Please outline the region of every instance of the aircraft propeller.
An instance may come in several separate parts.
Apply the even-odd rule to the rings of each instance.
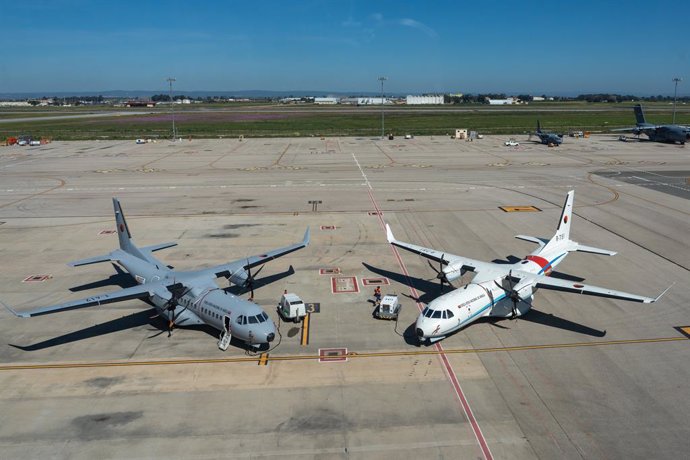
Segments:
[[[448,284],[449,286],[454,287],[448,279],[446,275],[443,271],[443,267],[445,263],[444,258],[445,254],[443,254],[439,263],[439,268],[438,270],[433,266],[429,260],[427,260],[428,265],[437,273],[435,278],[439,280],[440,284],[440,289],[442,292],[444,282]]]
[[[186,288],[183,284],[179,283],[168,287],[168,289],[172,295],[171,297],[165,305],[165,309],[170,313],[170,317],[168,325],[168,336],[170,337],[176,321],[180,314],[184,312],[188,307],[184,307],[176,316],[176,308],[180,299],[189,292],[190,288]]]
[[[510,270],[508,276],[504,278],[508,281],[509,289],[506,289],[502,284],[495,280],[494,281],[495,284],[504,291],[507,293],[507,297],[511,299],[513,303],[512,308],[512,314],[511,319],[515,319],[518,315],[517,304],[521,301],[526,300],[519,296],[519,291],[526,287],[530,285],[528,284],[517,289],[515,289],[513,284],[512,277],[512,270]]]
[[[266,265],[263,265],[255,272],[253,276],[252,275],[251,271],[251,267],[252,266],[248,265],[247,270],[247,279],[245,283],[245,288],[248,288],[250,291],[250,296],[249,300],[253,300],[254,296],[254,282],[255,278],[260,272],[264,267]]]

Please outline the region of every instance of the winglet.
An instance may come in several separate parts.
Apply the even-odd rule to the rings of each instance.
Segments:
[[[396,241],[389,224],[386,223],[386,229],[387,241],[390,243],[394,243],[392,242]]]
[[[653,303],[658,301],[669,289],[675,285],[675,282],[672,284],[662,292],[655,298],[650,300],[649,302],[644,302],[647,303]]]
[[[27,316],[21,313],[19,313],[13,309],[8,305],[4,303],[4,302],[0,300],[0,304],[1,304],[9,311],[13,314],[18,317],[23,317],[23,318],[27,317]]]
[[[305,246],[306,246],[309,244],[310,240],[310,229],[308,226],[305,232],[302,244]]]

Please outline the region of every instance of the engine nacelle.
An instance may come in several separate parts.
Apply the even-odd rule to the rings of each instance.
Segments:
[[[519,289],[518,294],[520,298],[527,302],[530,302],[533,297],[533,296],[535,289],[534,290],[532,286],[529,286]]]
[[[162,287],[154,291],[151,297],[152,302],[159,308],[164,308],[172,298],[172,293],[168,290]]]
[[[248,279],[248,274],[246,270],[242,269],[243,270],[239,270],[233,274],[228,278],[230,282],[231,283],[238,286],[245,286]]]
[[[462,262],[456,262],[454,263],[450,263],[445,267],[443,268],[443,272],[447,280],[451,282],[461,277],[468,271],[462,268]]]

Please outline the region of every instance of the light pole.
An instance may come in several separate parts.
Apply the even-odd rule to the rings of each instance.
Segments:
[[[381,111],[381,139],[385,138],[384,119],[384,93],[383,89],[384,83],[387,79],[387,77],[383,76],[381,76],[377,78],[381,83],[381,106],[382,104]]]
[[[174,107],[172,95],[172,83],[176,81],[176,79],[171,77],[170,77],[165,80],[169,82],[169,97],[171,106],[172,128],[172,140],[175,141],[176,137],[175,118],[174,111]]]
[[[672,124],[675,124],[676,108],[677,88],[678,83],[683,80],[681,79],[683,78],[676,77],[671,80],[675,83],[674,94],[673,115]]]

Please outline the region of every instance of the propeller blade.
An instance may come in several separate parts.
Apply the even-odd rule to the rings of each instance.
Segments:
[[[261,271],[265,266],[266,265],[262,265],[256,272],[257,273],[255,273],[253,278],[256,278]]]
[[[428,264],[437,275],[440,273],[433,265],[430,260],[426,259],[428,260],[426,260]]]

